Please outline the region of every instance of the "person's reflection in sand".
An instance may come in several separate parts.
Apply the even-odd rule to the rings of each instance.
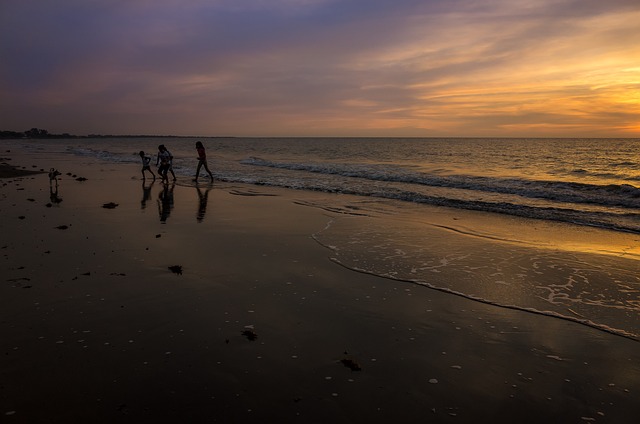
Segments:
[[[199,205],[197,215],[197,219],[198,223],[202,222],[204,219],[208,202],[208,194],[212,187],[210,185],[204,191],[197,185],[196,188],[198,194],[199,200]]]
[[[147,185],[145,180],[142,181],[142,194],[143,194],[141,202],[141,209],[145,210],[147,201],[151,200],[151,195],[152,197],[151,190],[155,182],[155,178]]]
[[[62,202],[62,198],[60,197],[59,196],[58,191],[58,187],[57,182],[54,187],[54,185],[50,185],[50,200],[51,204],[56,205],[57,205]]]
[[[175,185],[175,183],[171,185],[167,183],[168,184],[163,184],[163,188],[160,192],[158,198],[158,204],[160,219],[161,223],[165,223],[169,216],[173,207],[174,203],[174,199],[173,192]]]

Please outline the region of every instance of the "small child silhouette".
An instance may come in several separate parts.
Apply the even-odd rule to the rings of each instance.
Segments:
[[[156,177],[150,167],[151,159],[151,157],[147,155],[146,156],[144,151],[140,151],[139,153],[142,163],[142,176],[144,181],[145,179],[145,171],[146,171],[150,172],[153,177],[154,181]]]

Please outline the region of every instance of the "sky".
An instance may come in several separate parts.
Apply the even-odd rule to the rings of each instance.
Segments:
[[[640,137],[640,0],[39,0],[0,0],[0,130],[24,131],[37,126],[52,133],[280,137],[334,136],[383,137]]]

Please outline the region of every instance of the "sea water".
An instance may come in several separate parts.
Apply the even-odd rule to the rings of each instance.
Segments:
[[[342,215],[314,237],[332,250],[334,260],[355,270],[422,285],[493,304],[562,317],[640,340],[640,190],[640,139],[521,139],[429,138],[423,139],[349,138],[114,138],[11,141],[20,148],[30,150],[35,154],[65,154],[79,161],[101,160],[109,163],[138,164],[140,149],[156,157],[158,144],[164,144],[174,156],[173,167],[180,180],[191,180],[197,163],[194,141],[201,140],[207,149],[209,166],[217,181],[273,186],[313,192],[346,194],[357,201],[339,205],[341,198],[328,196],[311,205],[337,211]],[[543,239],[531,244],[532,237],[506,236],[479,227],[469,230],[458,223],[448,225],[420,220],[420,208],[433,206],[480,212],[522,220],[523,228],[537,224],[553,229],[553,225],[600,231],[597,236],[603,254],[549,248]],[[607,237],[627,233],[636,245],[607,252]]]
[[[378,199],[387,199],[483,211],[608,228],[613,230],[640,233],[640,139],[476,139],[296,138],[251,139],[243,138],[204,138],[210,166],[217,180],[355,195]],[[139,163],[138,150],[157,155],[157,144],[165,144],[174,156],[174,171],[184,177],[192,177],[197,163],[194,144],[197,139],[177,138],[104,138],[87,139],[23,141],[24,147],[45,152],[53,149],[79,157],[86,156],[112,162]]]

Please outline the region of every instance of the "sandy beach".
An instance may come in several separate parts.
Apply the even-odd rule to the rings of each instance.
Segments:
[[[640,413],[640,342],[565,320],[486,304],[428,288],[350,270],[332,260],[332,252],[313,237],[346,212],[309,207],[325,195],[258,186],[218,183],[194,186],[182,180],[164,187],[159,180],[142,182],[137,165],[88,165],[66,162],[34,163],[32,158],[11,152],[1,154],[10,160],[0,173],[0,247],[2,271],[0,290],[0,421],[10,423],[155,423],[162,422],[441,423],[515,422],[520,423],[635,423]],[[21,171],[39,172],[53,166],[61,171],[57,191],[45,173],[27,174]]]

